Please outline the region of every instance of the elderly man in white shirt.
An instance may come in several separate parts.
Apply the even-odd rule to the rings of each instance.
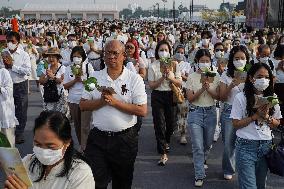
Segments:
[[[130,71],[123,66],[125,47],[119,40],[110,40],[105,47],[105,58],[106,68],[96,73],[97,84],[101,86],[89,92],[84,90],[80,104],[81,111],[93,111],[92,120],[92,129],[90,132],[85,152],[86,157],[89,159],[96,183],[96,189],[106,189],[111,177],[113,189],[130,189],[132,184],[134,165],[138,149],[138,133],[135,125],[137,121],[137,116],[146,116],[147,112],[147,95],[145,91],[145,86],[142,78],[137,74]],[[103,86],[108,88],[102,90]]]
[[[16,127],[15,136],[16,134],[16,144],[24,143],[24,130],[26,125],[27,119],[28,97],[28,78],[31,73],[31,65],[30,58],[27,52],[26,52],[21,48],[19,48],[20,36],[17,32],[11,32],[6,35],[8,45],[7,43],[8,48],[4,50],[6,55],[3,58],[3,63],[5,67],[9,72],[13,82],[13,92],[15,108],[15,114],[19,122],[19,123]]]

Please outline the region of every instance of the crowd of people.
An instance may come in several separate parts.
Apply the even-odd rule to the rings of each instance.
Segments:
[[[2,21],[0,25],[6,36],[5,48],[1,53],[0,84],[0,130],[6,135],[12,146],[25,142],[24,132],[27,120],[28,99],[32,81],[36,83],[42,97],[43,111],[35,121],[33,154],[26,156],[23,160],[34,183],[33,188],[86,188],[106,189],[111,180],[113,189],[130,189],[132,184],[134,165],[138,149],[138,138],[143,119],[147,114],[147,104],[151,106],[157,151],[160,155],[157,165],[166,166],[171,148],[171,139],[174,132],[179,132],[181,146],[191,142],[195,179],[194,186],[202,187],[208,167],[207,160],[214,141],[221,135],[223,145],[222,168],[224,179],[231,180],[237,172],[240,189],[265,189],[268,169],[265,157],[272,145],[272,129],[277,128],[281,123],[284,111],[283,104],[259,103],[268,97],[284,102],[284,36],[280,30],[271,28],[255,29],[230,23],[206,23],[131,21],[89,21],[67,20],[50,21],[30,20],[20,22],[16,32],[7,22]],[[9,177],[5,183],[6,188],[27,188],[21,180],[14,175]],[[71,133],[70,121],[72,121],[80,148],[75,150]],[[151,97],[151,102],[147,102],[147,92]]]

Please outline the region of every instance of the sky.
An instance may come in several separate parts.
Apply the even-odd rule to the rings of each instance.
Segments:
[[[105,3],[103,2],[111,3],[115,3],[115,1],[117,1],[119,11],[120,10],[127,7],[128,7],[129,4],[133,4],[136,3],[142,7],[144,9],[148,9],[154,5],[154,4],[159,3],[160,3],[162,8],[162,4],[163,6],[162,0],[114,0],[80,0],[79,2],[92,2],[96,1],[96,3]],[[15,9],[19,9],[23,8],[26,3],[31,2],[36,2],[40,1],[45,2],[51,2],[48,0],[0,0],[0,7],[5,6],[11,7]],[[194,0],[194,4],[207,5],[207,7],[212,8],[218,8],[221,2],[222,4],[223,0]],[[178,7],[182,1],[183,6],[185,6],[189,7],[189,4],[190,0],[176,0],[176,7]],[[171,8],[172,8],[172,4],[173,0],[167,0],[166,7]],[[77,0],[57,0],[57,3],[61,1],[67,3],[73,1],[73,2],[77,2],[79,1]],[[232,2],[236,3],[240,0],[225,0],[225,2]]]

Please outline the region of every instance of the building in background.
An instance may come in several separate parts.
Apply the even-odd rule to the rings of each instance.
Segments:
[[[46,1],[42,1],[30,3],[27,3],[23,9],[21,10],[20,15],[23,20],[34,19],[47,20],[68,19],[91,20],[95,20],[99,19],[102,20],[107,19],[111,20],[115,19],[119,19],[119,12],[117,7],[117,3],[105,4],[99,4],[94,1],[81,1],[80,3],[75,1],[67,1],[49,0],[47,4]]]

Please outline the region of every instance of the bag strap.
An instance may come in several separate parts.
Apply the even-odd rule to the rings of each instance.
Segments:
[[[54,75],[56,76],[56,75],[61,68],[62,66],[61,64],[60,66],[57,70]]]
[[[86,64],[86,68],[87,80],[89,77],[89,68],[88,70],[89,63]]]

